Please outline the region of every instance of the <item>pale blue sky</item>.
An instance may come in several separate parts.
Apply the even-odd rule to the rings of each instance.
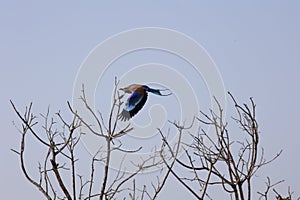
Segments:
[[[74,80],[80,65],[91,50],[98,44],[112,35],[129,29],[152,26],[174,29],[192,37],[206,49],[218,67],[227,90],[231,91],[240,101],[246,101],[249,96],[253,96],[256,102],[258,111],[258,117],[262,134],[261,143],[265,148],[267,156],[271,156],[280,150],[284,150],[281,157],[259,174],[263,176],[265,172],[275,180],[286,179],[281,189],[286,188],[289,184],[295,192],[299,187],[300,175],[298,167],[300,159],[297,155],[299,151],[299,130],[298,126],[300,109],[299,105],[300,99],[299,85],[300,63],[299,59],[300,45],[300,5],[299,1],[251,1],[246,2],[229,1],[218,3],[199,1],[126,1],[94,2],[52,1],[47,3],[39,1],[1,1],[0,6],[0,51],[1,59],[0,75],[1,93],[0,116],[2,135],[0,156],[1,162],[0,168],[1,178],[0,189],[1,197],[5,199],[17,199],[21,197],[25,199],[39,199],[40,195],[25,179],[21,173],[17,157],[9,149],[18,147],[19,136],[12,124],[12,120],[18,121],[9,104],[9,99],[13,100],[19,108],[24,108],[30,101],[34,101],[34,109],[37,113],[46,111],[47,106],[51,105],[53,111],[66,109],[66,101],[71,100]],[[300,195],[299,190],[295,193]]]

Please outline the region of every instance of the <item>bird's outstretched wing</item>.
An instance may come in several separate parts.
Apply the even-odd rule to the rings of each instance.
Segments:
[[[122,121],[126,121],[128,120],[136,114],[144,105],[147,99],[147,92],[141,93],[136,91],[131,94],[131,95],[127,100],[125,104],[125,106],[120,115],[121,122]]]

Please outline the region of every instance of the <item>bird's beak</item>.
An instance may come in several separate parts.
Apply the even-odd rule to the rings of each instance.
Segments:
[[[120,88],[119,90],[124,91],[124,88]]]

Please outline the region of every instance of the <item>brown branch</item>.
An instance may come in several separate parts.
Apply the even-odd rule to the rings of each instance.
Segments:
[[[31,113],[32,104],[31,102],[28,109],[28,111],[26,107],[27,112],[26,110],[25,113],[25,118],[23,118],[17,109],[11,99],[10,102],[15,112],[22,121],[26,127],[27,128],[31,131],[32,134],[43,144],[49,147],[49,144],[47,143],[38,136],[32,128],[32,126],[36,124],[37,123],[35,123],[31,125],[29,125],[28,121],[29,119],[33,120],[34,118]]]
[[[28,130],[30,130],[39,141],[47,146],[48,146],[48,144],[44,142],[41,138],[39,138],[33,130],[31,127],[38,123],[32,121],[36,118],[35,117],[31,112],[32,104],[31,102],[28,108],[26,106],[26,112],[25,110],[24,118],[21,116],[19,112],[16,108],[12,101],[10,100],[11,105],[12,105],[14,110],[22,121],[24,125],[23,126],[23,131],[22,129],[21,134],[20,150],[19,152],[15,150],[11,150],[14,152],[18,154],[20,159],[21,167],[23,173],[28,181],[36,187],[37,187],[39,191],[41,191],[44,196],[49,200],[51,200],[52,199],[49,194],[42,186],[40,180],[40,184],[38,183],[30,177],[25,166],[24,154],[25,150],[25,141],[26,135]]]
[[[52,152],[52,159],[50,161],[52,165],[53,170],[59,185],[65,195],[68,200],[72,200],[72,199],[69,192],[66,187],[65,184],[64,184],[62,179],[58,170],[58,167],[56,163],[56,156],[55,152]]]
[[[107,183],[109,167],[111,154],[111,146],[110,148],[111,142],[109,138],[107,138],[106,141],[107,148],[106,157],[105,165],[104,170],[104,176],[101,189],[100,192],[100,198],[98,199],[102,200],[104,198],[106,185]]]

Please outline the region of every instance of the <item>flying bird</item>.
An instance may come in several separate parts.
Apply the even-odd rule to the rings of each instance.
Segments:
[[[127,87],[123,88],[119,88],[126,93],[130,93],[131,94],[129,98],[128,98],[122,111],[119,118],[123,121],[127,121],[140,111],[146,102],[148,96],[148,92],[161,96],[168,96],[172,94],[173,93],[166,94],[162,94],[161,91],[169,90],[167,89],[155,89],[151,88],[146,85],[134,84],[132,84]]]

